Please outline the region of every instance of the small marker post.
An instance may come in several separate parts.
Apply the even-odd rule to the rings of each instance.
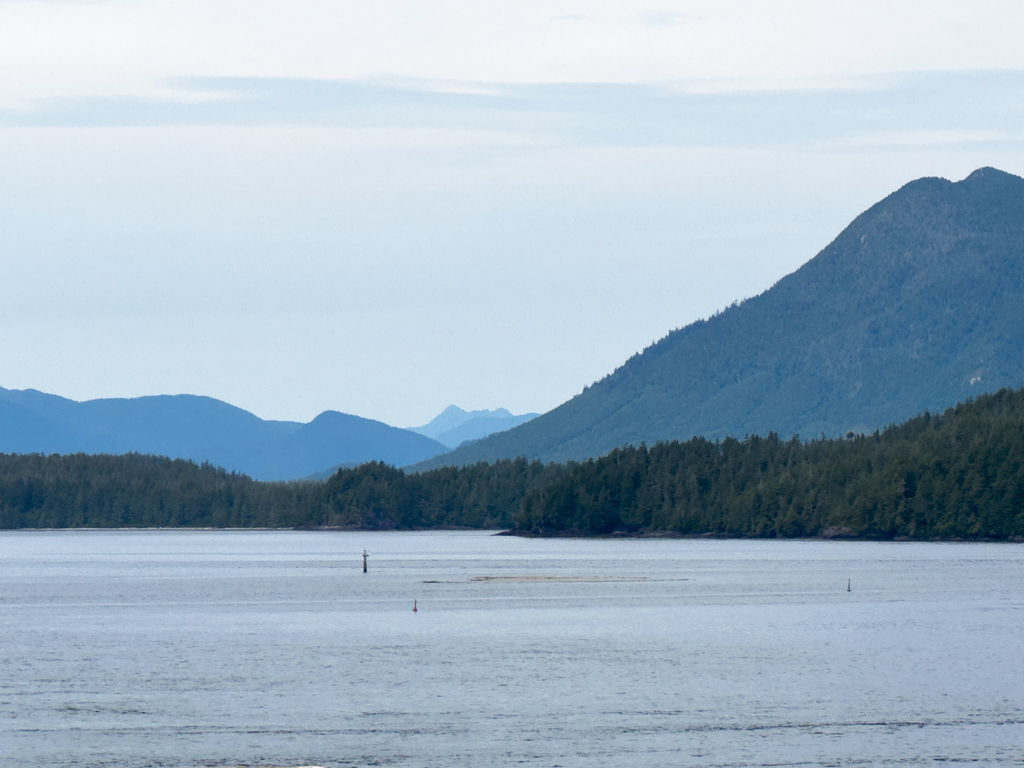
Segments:
[[[367,564],[368,552],[364,549],[362,553],[363,562],[362,571],[364,574],[367,573]]]
[[[412,610],[415,614],[418,611],[416,598],[415,600],[414,598],[414,605]]]
[[[848,583],[847,592],[851,592],[851,579],[848,579]]]

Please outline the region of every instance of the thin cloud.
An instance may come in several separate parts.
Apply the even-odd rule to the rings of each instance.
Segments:
[[[572,21],[576,22],[581,21],[590,21],[598,18],[596,15],[583,13],[570,13],[568,14],[551,15],[549,18],[556,21]]]
[[[273,78],[189,78],[168,83],[174,98],[86,98],[37,100],[25,108],[0,110],[0,125],[81,127],[110,126],[298,125],[385,131],[446,131],[477,135],[493,133],[503,145],[515,134],[524,142],[587,146],[732,146],[736,147],[821,146],[865,146],[879,143],[970,142],[1014,139],[1024,119],[1024,71],[937,73],[879,78],[875,85],[860,80],[847,89],[802,89],[767,91],[703,92],[674,84],[662,85],[590,83],[534,84],[463,83],[396,78],[341,80]]]
[[[663,10],[655,10],[641,14],[640,18],[643,23],[649,26],[675,26],[700,20],[704,17]]]

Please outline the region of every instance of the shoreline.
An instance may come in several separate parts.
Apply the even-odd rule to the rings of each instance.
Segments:
[[[190,527],[186,526],[166,527],[75,527],[53,528],[14,528],[0,529],[0,533],[35,532],[191,532],[228,533],[255,532],[338,533],[375,533],[478,532],[484,534],[531,539],[583,539],[606,540],[641,539],[651,540],[664,539],[774,541],[892,542],[899,543],[981,543],[1024,544],[1024,536],[1012,536],[1004,538],[984,537],[971,538],[957,537],[938,537],[918,538],[908,537],[860,536],[842,532],[825,535],[794,537],[768,536],[750,536],[714,533],[684,534],[672,531],[642,531],[630,532],[620,531],[598,534],[577,530],[537,533],[510,529],[476,528],[453,526],[401,529],[367,529],[347,527]]]

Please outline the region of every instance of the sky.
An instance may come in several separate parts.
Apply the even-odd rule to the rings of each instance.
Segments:
[[[983,165],[1024,176],[1024,0],[897,2],[735,2],[394,2],[163,0],[0,2],[0,387],[37,389],[77,399],[187,393],[215,396],[267,418],[307,421],[328,408],[407,427],[424,424],[449,405],[542,413],[567,400],[670,331],[763,291],[821,251],[859,212],[921,175],[960,179]]]

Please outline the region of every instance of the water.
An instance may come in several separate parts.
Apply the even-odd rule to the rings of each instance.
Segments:
[[[670,540],[527,540],[476,533],[164,532],[15,532],[0,534],[0,762],[5,766],[514,766],[908,766],[968,762],[977,765],[1024,765],[1024,545]],[[369,574],[362,575],[360,552],[370,551]]]

